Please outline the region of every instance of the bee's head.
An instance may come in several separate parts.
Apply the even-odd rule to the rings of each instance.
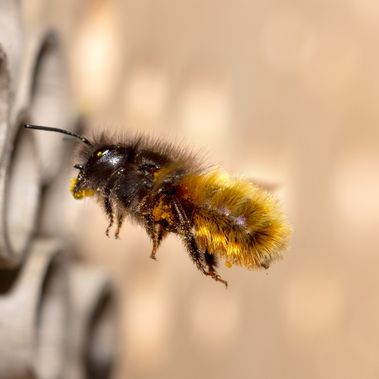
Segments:
[[[86,197],[92,196],[97,193],[101,193],[106,190],[106,187],[116,180],[119,174],[121,174],[126,161],[127,153],[124,148],[117,145],[109,145],[96,148],[92,148],[90,152],[89,157],[83,164],[75,164],[74,168],[80,170],[76,178],[72,180],[71,191],[75,199],[80,199]]]
[[[82,164],[76,164],[74,167],[79,170],[77,177],[71,181],[71,191],[75,199],[80,199],[85,197],[92,196],[96,193],[105,189],[110,180],[116,178],[125,159],[126,154],[120,146],[114,145],[104,146],[96,146],[84,137],[63,129],[36,125],[26,124],[24,128],[61,133],[78,139],[83,143],[82,146],[85,147],[85,157]]]

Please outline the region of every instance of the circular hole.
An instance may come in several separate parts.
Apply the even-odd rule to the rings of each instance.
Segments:
[[[41,379],[54,379],[63,377],[62,372],[64,368],[67,350],[66,348],[67,334],[68,302],[68,290],[67,277],[62,263],[58,256],[50,264],[43,280],[37,312],[36,325],[36,337],[34,366],[37,377]]]
[[[19,267],[15,269],[7,269],[1,268],[0,271],[0,296],[6,296],[12,289],[16,285],[21,269],[21,267]]]
[[[91,379],[106,379],[111,377],[116,355],[117,344],[114,300],[110,287],[101,293],[91,318],[88,325],[86,342],[85,346],[84,355],[86,378]]]
[[[70,100],[68,90],[67,80],[61,55],[58,42],[54,35],[49,34],[45,39],[39,51],[35,62],[33,76],[33,82],[31,88],[31,98],[30,115],[31,123],[50,126],[58,126],[62,128],[68,128],[73,118],[73,115],[69,107]],[[38,132],[33,135],[36,140],[37,150],[41,166],[41,179],[46,182],[57,173],[62,162],[61,156],[62,156],[64,145],[57,134],[51,133]]]
[[[25,38],[21,24],[20,13],[19,11],[21,6],[19,1],[2,0],[0,3],[0,45],[6,53],[9,73],[12,79],[12,89],[14,89],[16,82],[16,78],[20,71],[21,62]]]
[[[5,203],[5,219],[6,235],[11,253],[12,257],[9,257],[14,263],[19,261],[28,243],[35,226],[35,221],[38,210],[40,188],[39,183],[39,172],[32,135],[21,130],[16,137],[14,148],[10,158],[8,174],[6,178],[6,188],[4,201]]]

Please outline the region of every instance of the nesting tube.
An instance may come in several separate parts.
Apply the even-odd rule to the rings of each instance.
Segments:
[[[43,228],[42,213],[50,214],[49,224],[55,217],[46,196],[40,196],[58,179],[66,147],[59,135],[31,132],[22,127],[24,123],[44,124],[74,130],[77,116],[70,106],[67,83],[58,40],[45,26],[24,33],[19,16],[20,5],[18,0],[2,0],[0,6],[0,247],[0,379],[49,379],[110,378],[117,353],[117,338],[115,316],[115,294],[109,278],[101,272],[79,266],[68,276],[66,260],[70,258],[57,240],[40,238],[38,234],[48,235],[51,230]],[[55,225],[51,234],[59,235]]]
[[[8,121],[10,102],[10,87],[9,89],[10,80],[8,68],[8,59],[6,53],[0,44],[0,163],[1,161],[6,149],[6,141],[8,133],[9,125]]]
[[[19,0],[0,0],[0,42],[1,50],[5,53],[7,62],[8,73],[10,78],[10,87],[13,94],[16,90],[20,71],[20,67],[22,64],[22,60],[24,45],[23,30],[21,22]]]
[[[14,137],[14,141],[6,140],[5,150],[0,165],[0,267],[15,267],[20,264],[24,256],[36,225],[36,221],[38,213],[40,196],[40,190],[39,169],[33,137],[19,127],[19,131]]]
[[[7,56],[0,51],[0,124],[5,125],[0,131],[0,242],[0,267],[15,267],[21,263],[31,237],[38,223],[36,222],[40,205],[40,189],[42,185],[47,183],[59,170],[61,163],[64,146],[60,138],[46,133],[34,133],[22,130],[23,123],[35,122],[58,124],[64,126],[69,120],[73,113],[69,108],[67,85],[58,43],[54,33],[47,31],[39,31],[31,34],[25,43],[25,53],[18,77],[18,82],[11,108],[1,112],[1,107],[5,108],[9,104],[10,82],[10,75],[7,70]]]
[[[45,32],[41,37],[37,35],[28,42],[28,49],[30,57],[28,70],[32,73],[32,81],[30,91],[30,106],[28,114],[30,123],[59,127],[65,129],[72,129],[75,124],[76,115],[70,105],[69,93],[67,76],[64,66],[58,37],[52,32]],[[62,142],[62,136],[50,133],[31,132],[36,140],[38,157],[40,162],[42,183],[46,183],[52,180],[61,168],[63,155],[65,154],[65,148],[72,145],[73,140]]]
[[[23,51],[24,41],[20,21],[18,0],[5,0],[0,3],[0,27],[1,31],[0,40],[0,267],[13,268],[21,264],[35,227],[39,205],[39,196],[40,188],[38,160],[34,144],[33,137],[21,132],[21,126],[27,119],[28,99],[21,94],[28,92],[31,83],[30,75],[24,75],[24,56]]]
[[[70,274],[70,285],[72,300],[72,313],[70,353],[68,377],[72,379],[107,379],[111,377],[118,350],[117,329],[115,294],[109,277],[100,270],[82,265],[76,264]]]
[[[39,239],[32,245],[29,257],[21,268],[13,271],[2,271],[0,277],[0,340],[0,379],[62,379],[67,378],[64,371],[67,352],[67,337],[69,309],[68,294],[68,281],[65,261],[61,246],[52,240]]]

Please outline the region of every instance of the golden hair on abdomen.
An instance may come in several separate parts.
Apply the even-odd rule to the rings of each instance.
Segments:
[[[196,239],[202,249],[224,258],[227,266],[236,265],[252,268],[267,268],[270,263],[281,256],[281,251],[286,248],[290,230],[277,202],[271,194],[247,180],[230,178],[226,173],[218,171],[197,175],[191,175],[185,178],[183,183],[186,187],[196,209],[193,213],[193,219]]]

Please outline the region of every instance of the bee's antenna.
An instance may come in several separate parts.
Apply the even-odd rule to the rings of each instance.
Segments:
[[[24,127],[28,129],[32,129],[39,130],[47,131],[56,132],[71,136],[79,139],[84,143],[90,146],[92,146],[92,145],[88,139],[84,137],[78,135],[72,132],[62,129],[59,128],[42,126],[29,124],[25,124]]]

